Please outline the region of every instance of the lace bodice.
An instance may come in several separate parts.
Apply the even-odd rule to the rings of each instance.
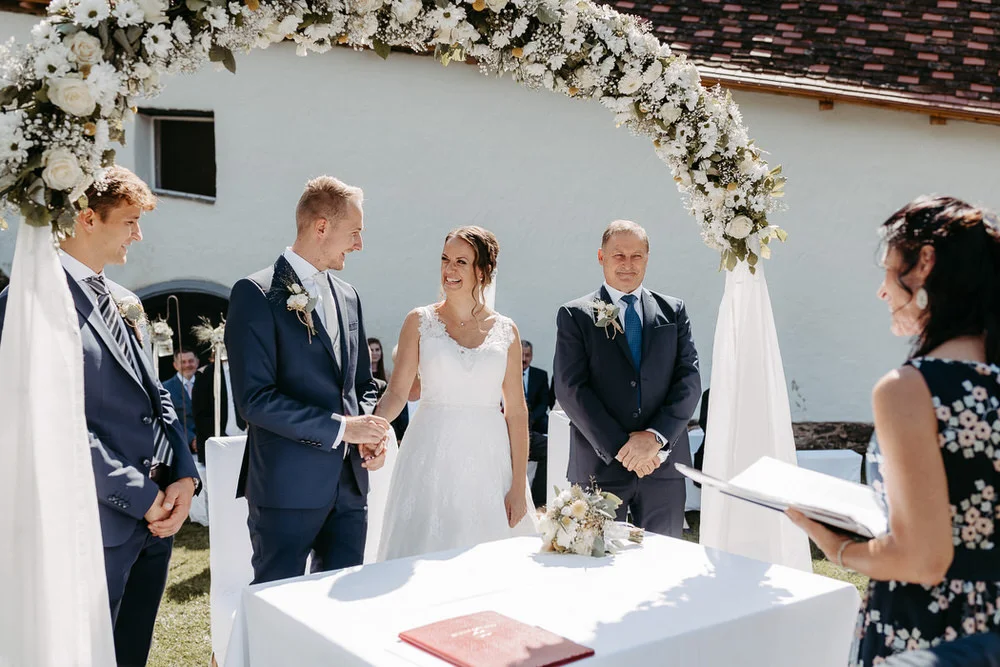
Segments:
[[[508,351],[513,339],[512,320],[497,313],[493,325],[482,344],[475,348],[467,348],[460,345],[447,333],[445,326],[432,305],[420,308],[419,372],[421,381],[421,403],[463,406],[499,407],[502,396],[502,386],[507,364]]]

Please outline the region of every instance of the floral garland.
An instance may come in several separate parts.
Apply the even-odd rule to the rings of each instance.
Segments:
[[[71,232],[77,211],[88,205],[84,193],[115,159],[110,142],[124,142],[123,124],[135,110],[135,100],[157,95],[163,73],[194,72],[211,60],[235,73],[235,52],[292,39],[300,55],[325,52],[337,45],[373,49],[385,59],[395,47],[422,53],[432,49],[440,63],[471,60],[487,75],[509,74],[529,88],[545,88],[573,97],[597,100],[616,114],[616,123],[652,140],[657,154],[669,167],[706,244],[722,254],[721,268],[733,269],[742,260],[752,267],[771,254],[767,243],[786,234],[766,220],[783,194],[780,167],[772,170],[748,136],[737,107],[726,91],[703,88],[695,65],[659,42],[642,20],[588,0],[242,0],[52,0],[47,17],[34,27],[30,45],[0,47],[0,203],[15,207],[31,225],[52,225],[58,235]]]

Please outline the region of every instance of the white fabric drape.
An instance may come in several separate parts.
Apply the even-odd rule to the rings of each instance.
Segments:
[[[752,276],[744,263],[733,271],[727,273],[725,290],[719,312],[713,351],[710,399],[704,463],[705,473],[729,481],[764,455],[795,465],[796,458],[785,379],[768,291],[762,266]],[[811,560],[806,535],[779,513],[724,496],[715,490],[703,488],[700,536],[701,544],[756,559],[811,572]]]
[[[49,229],[22,224],[19,228],[0,349],[0,373],[5,387],[0,405],[0,449],[5,457],[0,469],[0,532],[8,546],[0,550],[0,589],[5,597],[0,605],[0,664],[39,667],[106,667],[115,663],[95,485],[85,419],[82,346],[75,307]]]

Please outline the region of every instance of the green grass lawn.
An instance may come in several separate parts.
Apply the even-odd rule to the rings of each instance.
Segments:
[[[150,667],[192,667],[208,665],[211,653],[209,595],[210,575],[208,541],[208,529],[200,525],[187,523],[176,537],[167,585],[157,620],[149,663]],[[826,560],[814,549],[813,569],[815,573],[851,583],[861,592],[867,584],[867,577],[840,568]],[[685,532],[685,539],[698,542],[698,513],[688,513],[687,518],[692,530]]]

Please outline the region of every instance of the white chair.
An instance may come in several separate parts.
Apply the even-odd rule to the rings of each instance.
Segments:
[[[567,489],[570,485],[566,477],[568,467],[569,449],[570,420],[562,410],[554,410],[549,413],[549,423],[547,447],[547,469],[546,502],[551,502],[554,498],[554,488]]]

